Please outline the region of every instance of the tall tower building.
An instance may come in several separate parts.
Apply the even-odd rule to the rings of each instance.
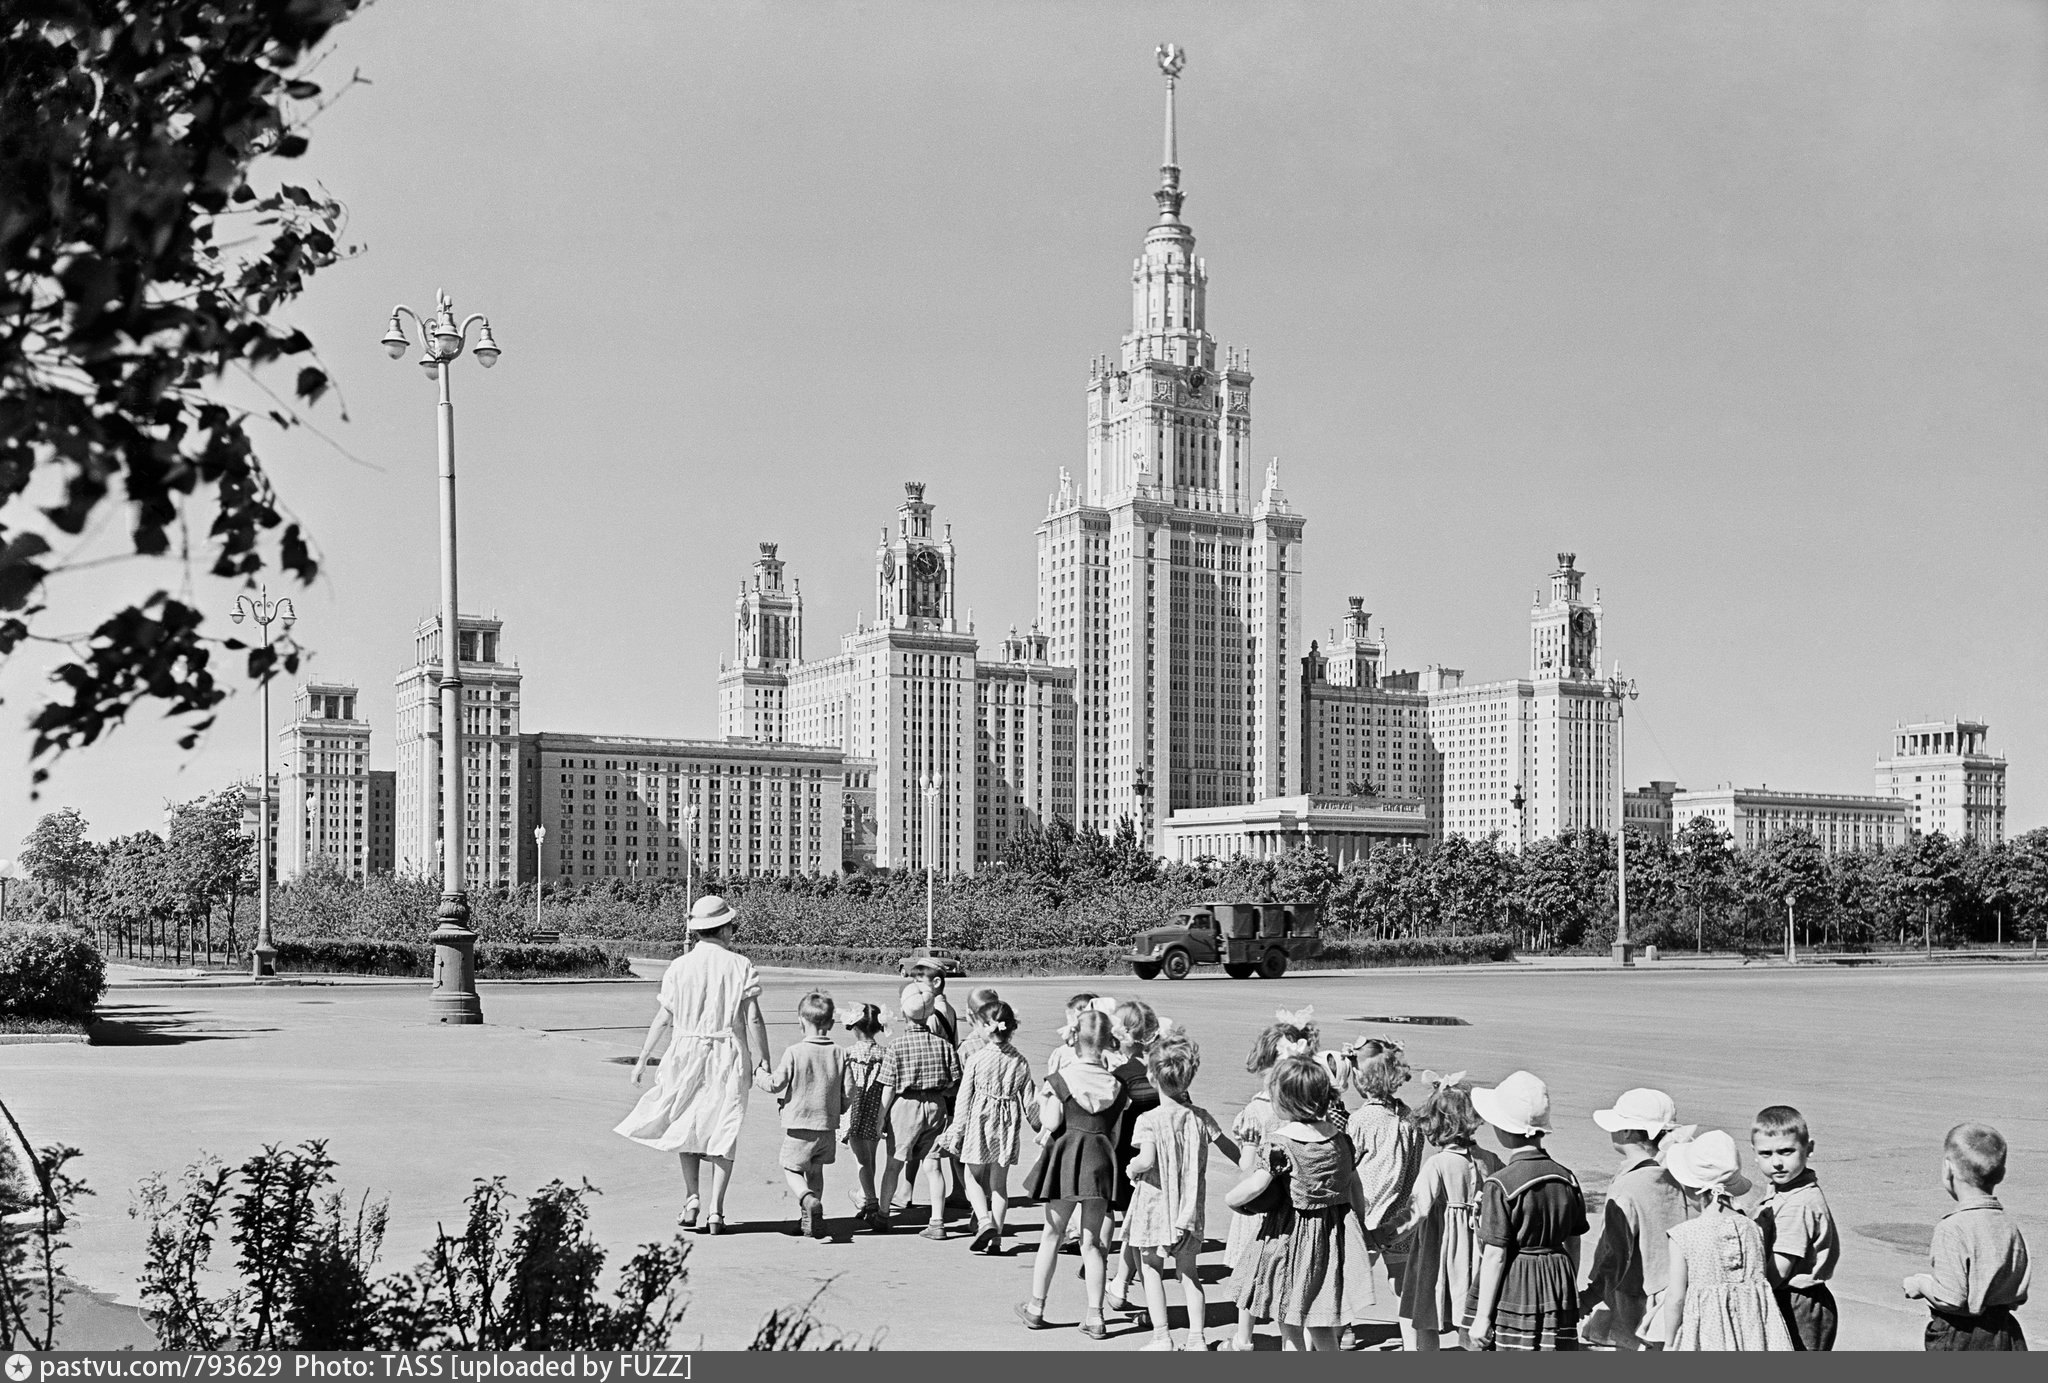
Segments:
[[[1169,45],[1158,54],[1166,85],[1164,155],[1154,223],[1132,268],[1132,323],[1118,351],[1092,361],[1087,392],[1088,459],[1080,484],[1064,469],[1037,534],[1039,627],[1049,634],[1051,660],[1076,669],[1076,820],[1084,828],[1107,830],[1129,815],[1156,850],[1161,826],[1177,809],[1229,805],[1285,795],[1295,790],[1301,728],[1289,724],[1289,667],[1301,653],[1302,518],[1292,511],[1278,482],[1277,463],[1259,471],[1251,453],[1251,375],[1248,351],[1219,347],[1206,322],[1207,271],[1182,212],[1174,101],[1185,54]]]
[[[1954,840],[1970,840],[1987,847],[2005,842],[2007,759],[1987,750],[1988,724],[1963,719],[1900,725],[1894,730],[1891,753],[1875,763],[1877,795],[1911,803],[1910,828],[1916,833],[1943,834]]]
[[[291,878],[317,867],[360,880],[371,872],[369,778],[370,724],[357,716],[358,687],[346,684],[318,682],[301,686],[294,695],[292,719],[278,731],[280,798],[276,806],[279,814],[280,878]]]
[[[513,839],[518,820],[520,669],[501,655],[502,620],[463,614],[458,621],[458,660],[463,692],[465,780],[463,786],[465,877],[470,888],[514,883],[520,856]],[[440,879],[442,824],[439,684],[442,628],[438,613],[416,625],[414,665],[397,676],[395,815],[394,851],[396,873]]]
[[[785,587],[785,569],[776,543],[762,542],[749,584],[743,584],[735,603],[734,658],[722,671],[718,682],[721,732],[726,736],[778,741],[788,738],[788,671],[802,660],[803,606],[800,583]]]
[[[1072,669],[1054,666],[1049,659],[1049,637],[1035,629],[1020,636],[1013,627],[1001,646],[1000,659],[978,662],[976,680],[976,835],[978,864],[1001,858],[1005,846],[1018,835],[1048,826],[1055,819],[1073,820],[1074,697]]]

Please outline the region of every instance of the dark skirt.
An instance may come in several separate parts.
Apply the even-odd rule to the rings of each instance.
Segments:
[[[1061,1131],[1043,1151],[1025,1180],[1024,1192],[1039,1201],[1110,1199],[1116,1191],[1115,1144],[1107,1134],[1069,1131]]]
[[[1295,1208],[1290,1202],[1268,1213],[1237,1277],[1235,1299],[1240,1308],[1252,1317],[1305,1328],[1330,1328],[1359,1323],[1374,1301],[1368,1259],[1361,1236],[1347,1231],[1352,1221],[1351,1205],[1342,1202],[1325,1207]]]
[[[1580,1347],[1577,1329],[1579,1302],[1569,1258],[1560,1251],[1523,1251],[1511,1251],[1506,1264],[1494,1319],[1493,1348],[1500,1350],[1546,1351],[1577,1351]],[[1466,1316],[1476,1314],[1477,1274],[1467,1291]]]
[[[2018,1322],[2009,1309],[2001,1307],[1973,1316],[1934,1310],[1925,1332],[1924,1349],[1935,1352],[1964,1351],[2027,1351],[2028,1347]]]

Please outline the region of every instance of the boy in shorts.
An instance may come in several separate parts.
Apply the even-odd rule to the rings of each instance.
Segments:
[[[1838,1331],[1838,1309],[1828,1283],[1839,1256],[1839,1237],[1827,1202],[1808,1163],[1815,1146],[1806,1120],[1795,1107],[1776,1104],[1759,1111],[1752,1128],[1752,1146],[1769,1189],[1753,1215],[1766,1244],[1766,1273],[1796,1350],[1831,1351]]]
[[[946,1238],[944,1177],[940,1159],[932,1155],[934,1144],[947,1125],[949,1102],[961,1079],[961,1066],[953,1045],[927,1028],[933,1009],[933,992],[923,981],[913,981],[901,990],[900,1005],[905,1024],[903,1032],[885,1055],[875,1080],[883,1088],[881,1118],[890,1149],[879,1194],[881,1215],[876,1227],[887,1224],[897,1183],[907,1165],[913,1181],[920,1163],[924,1163],[932,1218],[921,1236],[937,1240]]]
[[[757,1074],[755,1086],[778,1096],[783,1134],[779,1162],[799,1205],[798,1234],[821,1239],[828,1237],[823,1206],[823,1168],[836,1158],[836,1134],[843,1108],[843,1051],[831,1039],[836,1006],[830,996],[814,989],[800,1000],[797,1011],[806,1036],[786,1049],[773,1073]]]
[[[2007,1142],[1997,1130],[1985,1124],[1967,1123],[1952,1128],[1945,1139],[1943,1185],[1957,1207],[1935,1225],[1930,1252],[1932,1271],[1904,1279],[1905,1295],[1926,1301],[1931,1313],[1923,1347],[1929,1351],[2022,1351],[2028,1347],[2012,1310],[2028,1301],[2030,1266],[2026,1244],[2018,1226],[1993,1193],[2005,1176]]]

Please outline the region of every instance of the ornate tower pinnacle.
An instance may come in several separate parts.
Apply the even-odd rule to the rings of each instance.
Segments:
[[[1184,197],[1179,184],[1175,98],[1176,80],[1186,63],[1186,51],[1170,43],[1159,45],[1156,54],[1158,64],[1165,81],[1165,104],[1163,158],[1161,169],[1161,185],[1155,197],[1160,209],[1159,225],[1177,224]]]

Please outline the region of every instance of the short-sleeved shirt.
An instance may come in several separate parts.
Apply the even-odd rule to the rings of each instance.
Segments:
[[[771,1078],[772,1087],[780,1099],[782,1128],[791,1130],[836,1131],[843,1109],[844,1085],[844,1052],[829,1038],[811,1036],[787,1048]]]
[[[1574,1175],[1537,1146],[1518,1149],[1504,1165],[1482,1183],[1478,1237],[1481,1244],[1518,1252],[1561,1250],[1566,1243],[1586,1233],[1589,1227],[1581,1189]]]
[[[2030,1266],[2026,1245],[2018,1226],[1996,1197],[1961,1189],[1956,1208],[1936,1224],[1931,1245],[1931,1275],[1942,1299],[1933,1304],[1976,1317],[1994,1309],[2018,1307],[2028,1301]]]
[[[909,1025],[886,1052],[877,1076],[878,1083],[895,1088],[899,1096],[909,1094],[942,1094],[957,1087],[962,1074],[958,1054],[949,1042],[921,1027]]]
[[[1811,1169],[1806,1170],[1783,1188],[1773,1188],[1758,1205],[1753,1215],[1764,1238],[1767,1252],[1793,1259],[1794,1269],[1785,1279],[1787,1286],[1804,1289],[1826,1282],[1831,1276],[1839,1256],[1839,1238],[1828,1204]]]
[[[1620,1173],[1609,1186],[1601,1237],[1593,1255],[1589,1284],[1624,1328],[1634,1332],[1641,1320],[1641,1309],[1649,1297],[1667,1289],[1669,1277],[1669,1230],[1693,1217],[1693,1210],[1682,1189],[1654,1158],[1645,1157]]]
[[[1356,1149],[1357,1169],[1366,1204],[1364,1228],[1372,1232],[1391,1219],[1397,1223],[1406,1211],[1422,1161],[1422,1137],[1406,1116],[1405,1106],[1368,1099],[1350,1119],[1346,1130]]]

